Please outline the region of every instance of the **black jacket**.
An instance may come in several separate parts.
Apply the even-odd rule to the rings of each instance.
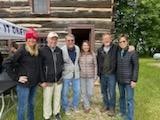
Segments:
[[[0,74],[2,71],[2,67],[3,57],[0,51]]]
[[[110,65],[109,70],[110,68],[109,73],[110,74],[115,74],[116,72],[116,68],[117,56],[118,46],[114,44],[111,44],[110,50],[108,52],[110,60],[109,63]],[[97,58],[98,72],[98,76],[104,75],[103,74],[103,69],[104,61],[105,51],[103,49],[104,45],[102,45],[97,51]]]
[[[43,81],[50,82],[57,82],[62,79],[62,72],[64,67],[64,63],[63,59],[62,50],[58,47],[55,48],[54,52],[52,52],[50,48],[47,45],[45,46],[44,47],[40,49],[40,53],[42,58],[42,62],[43,70],[45,74],[45,80]]]
[[[138,56],[136,52],[137,51],[129,52],[127,51],[129,50],[125,50],[123,57],[121,57],[121,50],[118,51],[117,64],[117,79],[119,83],[123,83],[130,84],[131,81],[135,81],[136,82],[138,78],[138,73],[139,67]]]
[[[25,46],[24,46],[18,50],[14,55],[8,58],[4,61],[3,65],[5,68],[8,74],[13,80],[17,81],[17,83],[23,86],[29,87],[34,86],[36,85],[44,79],[43,77],[43,73],[41,64],[41,60],[40,55],[36,56],[31,56],[29,52],[26,51]],[[28,82],[24,83],[22,83],[18,82],[18,80],[20,76],[27,76],[28,78]]]

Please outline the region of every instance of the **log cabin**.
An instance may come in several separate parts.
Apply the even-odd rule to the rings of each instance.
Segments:
[[[80,47],[83,40],[89,40],[90,43],[93,50],[95,50],[100,46],[101,42],[101,37],[103,33],[108,32],[112,32],[114,28],[113,13],[114,4],[114,0],[0,0],[0,18],[2,18],[9,21],[21,26],[26,27],[33,27],[37,29],[35,30],[38,30],[40,38],[40,43],[45,43],[48,32],[53,31],[57,32],[59,36],[59,44],[60,46],[64,44],[64,38],[67,33],[71,33],[75,35],[76,43]]]

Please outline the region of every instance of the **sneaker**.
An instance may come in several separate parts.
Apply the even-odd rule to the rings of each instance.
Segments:
[[[109,110],[109,108],[108,107],[104,107],[99,111],[103,113],[105,112],[108,112]]]
[[[108,116],[112,117],[115,116],[115,111],[114,110],[110,110],[107,112]]]
[[[50,118],[48,119],[43,119],[46,120],[52,120]]]
[[[66,115],[68,116],[72,114],[68,111],[66,111],[65,114]]]
[[[86,108],[88,109],[84,109],[85,114],[86,113],[89,113],[91,109],[92,108]]]
[[[62,120],[61,115],[59,113],[55,115],[55,120]]]
[[[76,108],[74,108],[74,112],[77,113],[81,112]]]

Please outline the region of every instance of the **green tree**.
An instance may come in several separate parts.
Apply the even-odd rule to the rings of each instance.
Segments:
[[[132,0],[120,0],[116,2],[116,6],[115,23],[115,35],[116,37],[120,35],[119,34],[123,33],[128,34],[130,39],[131,43],[135,45],[141,54],[146,54],[151,55],[155,52],[160,52],[160,39],[159,41],[160,35],[160,1],[158,0],[136,0],[138,1]]]

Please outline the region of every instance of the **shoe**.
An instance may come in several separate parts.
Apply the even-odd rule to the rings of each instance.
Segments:
[[[74,112],[77,113],[81,112],[76,108],[74,108]]]
[[[112,117],[115,116],[115,111],[114,110],[110,110],[107,112],[108,116]]]
[[[48,119],[43,119],[46,120],[52,120],[50,118]]]
[[[61,115],[59,113],[55,115],[55,120],[62,120]]]
[[[104,107],[99,111],[103,113],[105,112],[108,112],[109,110],[109,108],[108,107]]]
[[[85,114],[86,113],[89,113],[91,110],[91,108],[86,108],[88,109],[84,109]]]
[[[78,108],[77,107],[73,107],[72,109],[75,113],[79,113],[80,112]]]
[[[72,114],[68,111],[66,111],[65,114],[66,115],[68,116]]]

